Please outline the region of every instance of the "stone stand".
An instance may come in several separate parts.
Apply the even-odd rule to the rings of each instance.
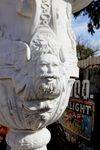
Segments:
[[[38,131],[34,132],[30,130],[12,130],[7,134],[6,139],[7,143],[11,148],[11,150],[47,150],[46,146],[49,142],[51,137],[51,135],[48,129],[44,128]]]

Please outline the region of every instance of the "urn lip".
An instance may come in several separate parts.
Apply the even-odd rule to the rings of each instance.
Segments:
[[[46,113],[50,112],[48,113],[52,112],[53,109],[56,109],[56,105],[58,102],[59,98],[52,100],[43,100],[45,101],[33,100],[27,101],[23,103],[22,104],[22,109],[25,111],[33,112],[34,114],[36,113],[43,114],[41,113]]]

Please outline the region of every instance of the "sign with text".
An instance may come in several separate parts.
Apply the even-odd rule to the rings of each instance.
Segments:
[[[71,93],[71,97],[79,98],[88,99],[89,99],[90,95],[90,81],[89,80],[85,80],[81,81],[80,80],[76,80],[73,86],[72,92]]]
[[[88,140],[91,140],[92,132],[93,132],[94,122],[94,111],[95,107],[94,102],[90,100],[78,99],[70,99],[69,104],[61,119],[61,122],[64,127],[65,128],[67,132],[78,135],[79,136]]]

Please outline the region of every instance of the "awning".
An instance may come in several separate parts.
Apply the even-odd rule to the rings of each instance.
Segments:
[[[82,9],[89,5],[93,0],[72,0],[72,9],[73,13],[74,13],[81,10]]]

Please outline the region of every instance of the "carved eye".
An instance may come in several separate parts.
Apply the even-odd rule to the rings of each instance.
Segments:
[[[53,67],[58,67],[58,65],[59,64],[55,63],[54,62]]]
[[[43,63],[41,64],[42,68],[43,66],[47,66],[47,64]]]

